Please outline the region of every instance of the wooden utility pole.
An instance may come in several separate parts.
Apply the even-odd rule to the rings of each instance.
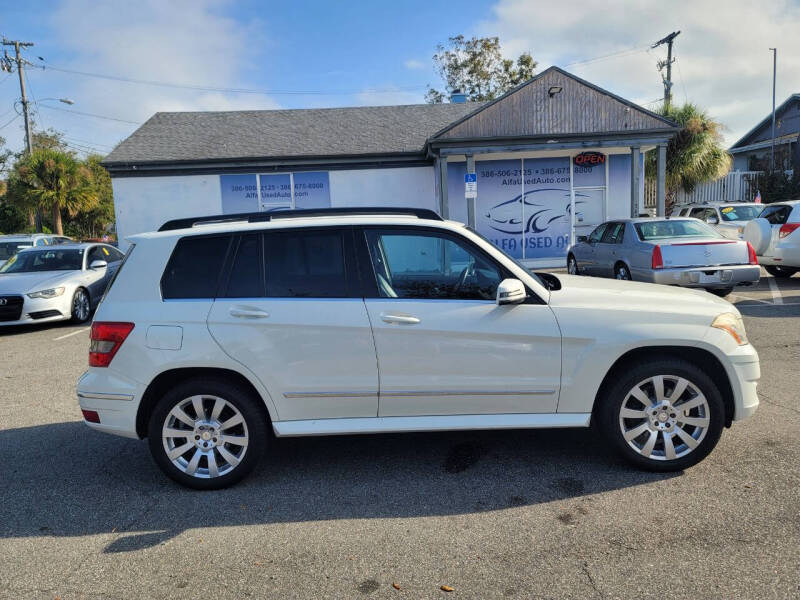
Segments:
[[[26,93],[24,73],[24,66],[27,62],[21,56],[20,48],[29,47],[35,45],[31,42],[23,42],[16,40],[8,40],[4,36],[1,43],[5,46],[14,46],[15,50],[15,58],[11,59],[6,52],[5,57],[5,62],[8,66],[10,72],[10,63],[12,59],[16,63],[20,86],[22,107],[25,127],[26,147],[28,153],[32,153],[32,139],[31,126],[29,112],[29,103],[27,99]]]
[[[680,31],[675,31],[666,36],[652,45],[651,48],[655,48],[663,44],[667,44],[668,52],[666,61],[658,61],[657,65],[660,72],[666,67],[666,77],[662,73],[662,78],[664,86],[664,106],[667,110],[671,103],[672,97],[671,90],[672,86],[671,67],[675,60],[672,55],[673,43],[674,39],[680,34]]]

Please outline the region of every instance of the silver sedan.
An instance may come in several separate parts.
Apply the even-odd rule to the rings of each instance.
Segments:
[[[572,273],[681,286],[703,288],[721,296],[728,295],[736,285],[750,285],[759,281],[760,271],[754,249],[745,241],[727,239],[705,223],[692,218],[637,218],[612,221],[601,224],[588,236],[582,236],[568,249],[567,268]]]
[[[114,247],[106,244],[76,244],[22,249],[0,268],[0,326],[68,320],[78,323],[88,321],[92,309],[98,305],[109,282],[120,266],[124,255]]]

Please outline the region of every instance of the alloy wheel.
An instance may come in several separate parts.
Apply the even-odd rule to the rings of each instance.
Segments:
[[[568,273],[572,275],[577,275],[578,273],[577,265],[576,260],[572,257],[570,257],[568,261]]]
[[[88,319],[90,310],[90,305],[88,296],[84,290],[77,290],[73,299],[73,315],[77,321],[83,322]]]
[[[230,402],[220,397],[211,395],[196,395],[179,401],[167,415],[162,428],[162,444],[167,457],[180,471],[192,477],[206,479],[219,477],[230,473],[242,462],[249,444],[248,428],[242,413]]]
[[[631,280],[630,273],[625,265],[620,265],[616,270],[616,279],[621,280]]]
[[[700,445],[709,430],[710,420],[710,409],[707,399],[697,386],[686,378],[675,375],[656,375],[643,380],[630,389],[621,405],[619,416],[619,425],[624,439],[635,452],[648,459],[660,461],[671,461],[687,455]]]

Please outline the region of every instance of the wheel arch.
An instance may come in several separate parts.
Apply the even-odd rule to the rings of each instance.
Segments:
[[[138,407],[136,419],[136,431],[139,438],[147,437],[148,422],[157,403],[170,388],[189,380],[202,377],[216,377],[231,382],[237,383],[248,389],[258,398],[262,400],[267,418],[271,422],[273,418],[269,404],[251,381],[239,372],[227,368],[185,367],[167,370],[157,375],[146,388]]]
[[[725,368],[718,358],[711,352],[705,349],[691,346],[663,346],[654,346],[640,347],[629,350],[619,357],[607,372],[596,394],[592,409],[593,420],[605,394],[620,372],[629,366],[650,359],[656,359],[673,358],[690,361],[703,369],[717,386],[722,397],[725,409],[725,427],[730,427],[735,413],[734,394],[728,374]]]

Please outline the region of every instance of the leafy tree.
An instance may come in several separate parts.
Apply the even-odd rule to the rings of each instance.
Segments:
[[[667,147],[666,176],[667,204],[671,204],[671,200],[679,189],[690,192],[700,183],[716,180],[728,173],[732,165],[732,158],[724,147],[721,132],[723,126],[714,120],[703,110],[690,102],[680,106],[671,105],[658,111],[662,115],[676,122],[681,128],[670,141]],[[656,177],[656,152],[652,151],[647,156],[646,172],[648,177]]]
[[[49,128],[44,131],[33,131],[32,136],[32,145],[34,149],[46,149],[57,150],[71,154],[75,154],[69,150],[63,138],[63,133],[60,132],[52,128]]]
[[[54,229],[57,234],[63,234],[62,211],[74,217],[81,211],[90,210],[98,204],[97,191],[92,184],[92,173],[90,168],[80,162],[71,154],[51,149],[35,149],[32,154],[24,156],[16,162],[9,179],[9,189],[7,195],[18,206],[51,212]]]
[[[494,99],[533,76],[537,63],[528,52],[523,53],[515,60],[503,58],[498,37],[476,38],[467,39],[462,35],[449,38],[447,46],[439,44],[433,58],[436,70],[446,85],[443,92],[429,86],[425,99],[430,103],[442,103],[453,91],[458,90],[466,94],[470,101],[485,101]]]
[[[87,210],[80,211],[67,221],[66,228],[68,234],[80,238],[91,238],[100,237],[114,221],[115,217],[111,179],[107,171],[101,165],[102,156],[94,154],[88,156],[84,163],[91,174],[91,183],[98,202]]]

